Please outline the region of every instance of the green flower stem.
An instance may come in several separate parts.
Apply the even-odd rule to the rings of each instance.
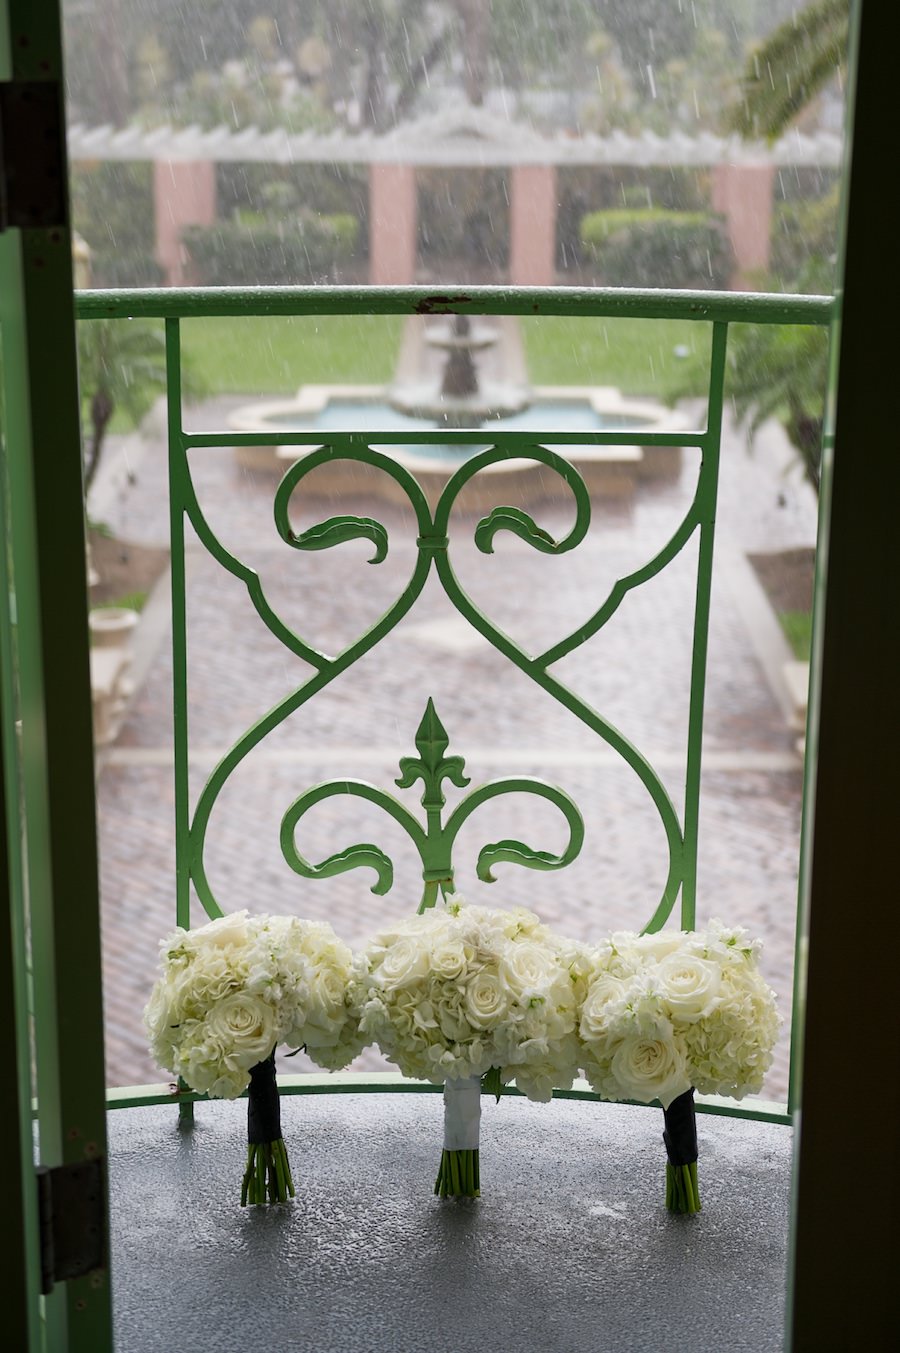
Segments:
[[[666,1207],[671,1213],[691,1215],[701,1211],[697,1173],[697,1161],[690,1164],[678,1166],[666,1165]]]
[[[248,1144],[247,1161],[242,1183],[241,1206],[283,1202],[296,1195],[288,1158],[283,1138],[270,1142]]]
[[[475,1198],[480,1197],[480,1182],[479,1150],[443,1150],[439,1169],[433,1193],[441,1197],[464,1197]]]

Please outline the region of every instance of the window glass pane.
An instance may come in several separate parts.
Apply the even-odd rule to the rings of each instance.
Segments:
[[[421,4],[218,0],[66,0],[72,195],[83,287],[419,284],[443,292],[482,284],[829,293],[834,283],[843,105],[839,70],[814,91],[803,63],[817,44],[844,40],[803,26],[783,68],[750,54],[796,7],[787,0],[481,0]],[[327,315],[301,318],[193,319],[182,324],[187,427],[222,437],[189,453],[199,504],[222,545],[257,570],[284,619],[333,651],[359,635],[403,588],[412,568],[417,525],[405,497],[368,466],[314,471],[293,504],[299,531],[343,512],[383,521],[391,541],[387,560],[370,570],[363,540],[311,555],[286,550],[272,527],[273,492],[298,449],[234,442],[254,430],[481,430],[510,429],[696,431],[706,423],[711,325],[694,320],[486,316],[457,331],[444,316]],[[507,870],[493,890],[473,877],[483,841],[518,835],[541,850],[560,847],[562,826],[547,805],[497,804],[459,838],[459,882],[479,901],[521,900],[584,937],[648,920],[668,864],[664,834],[647,792],[624,765],[470,628],[432,581],[394,635],[248,757],[222,792],[207,838],[210,883],[222,906],[322,914],[356,942],[380,916],[413,909],[421,888],[407,844],[358,803],[309,818],[315,858],[370,838],[395,855],[398,881],[388,903],[370,902],[362,872],[304,884],[281,857],[277,828],[293,797],[319,778],[361,774],[389,788],[429,696],[476,781],[524,768],[565,786],[593,824],[581,858],[561,876]],[[788,1014],[801,794],[802,736],[826,343],[824,328],[746,324],[729,331],[700,821],[698,914],[742,922],[769,942],[768,974]],[[162,322],[82,321],[82,370],[96,609],[97,701],[111,1080],[152,1080],[139,1021],[160,936],[174,920],[169,534]],[[613,586],[663,550],[694,499],[701,462],[697,444],[657,446],[634,437],[591,457],[559,445],[589,478],[594,520],[582,546],[553,559],[506,535],[489,558],[474,547],[474,524],[498,501],[472,484],[460,495],[453,567],[478,604],[528,651],[546,650],[596,611]],[[633,594],[592,642],[561,660],[558,673],[647,754],[682,814],[697,539]],[[187,533],[191,806],[223,751],[309,673],[247,608],[247,592]],[[572,494],[552,468],[534,464],[502,494],[558,540],[574,523]],[[445,482],[458,448],[399,446],[427,485]],[[766,1092],[786,1094],[786,1041]]]

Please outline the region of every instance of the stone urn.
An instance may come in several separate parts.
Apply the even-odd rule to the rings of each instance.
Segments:
[[[138,612],[132,609],[123,607],[96,607],[89,612],[89,629],[92,646],[104,648],[123,647],[129,643],[138,622]]]
[[[105,747],[113,742],[118,732],[134,689],[130,674],[132,661],[131,642],[138,620],[138,611],[123,607],[98,607],[89,611],[89,628],[91,639],[90,666],[95,744]]]

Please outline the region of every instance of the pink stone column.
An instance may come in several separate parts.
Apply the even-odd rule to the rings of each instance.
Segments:
[[[735,258],[735,272],[731,279],[731,288],[735,290],[751,289],[758,284],[758,274],[766,272],[769,267],[775,167],[771,165],[719,164],[712,169],[712,208],[725,216],[728,232]]]
[[[514,286],[553,285],[556,279],[556,226],[558,202],[556,167],[551,165],[516,165],[511,170],[510,218],[510,281]]]
[[[156,242],[155,256],[164,272],[166,284],[172,287],[190,283],[188,258],[180,237],[181,229],[188,225],[213,225],[216,220],[216,181],[215,164],[208,161],[153,161],[153,180]]]
[[[369,170],[369,280],[372,285],[406,285],[415,283],[417,248],[417,202],[415,168],[404,164],[372,163]]]

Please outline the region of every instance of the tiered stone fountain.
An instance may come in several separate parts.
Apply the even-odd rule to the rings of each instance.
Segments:
[[[499,341],[498,330],[483,324],[472,324],[467,315],[456,315],[449,324],[428,326],[424,333],[425,346],[446,353],[438,383],[433,379],[416,382],[397,380],[389,390],[388,397],[391,407],[407,415],[451,428],[479,427],[488,421],[508,418],[530,405],[532,393],[524,382],[490,380],[482,377],[474,356],[496,351]]]
[[[511,360],[511,334],[518,343],[518,330],[508,321],[498,321],[503,329],[459,315],[440,325],[416,318],[409,321],[397,379],[389,386],[303,386],[293,401],[245,406],[232,413],[229,424],[236,430],[322,428],[324,443],[329,431],[485,428],[483,444],[399,444],[383,447],[414,474],[433,504],[455,469],[471,455],[491,444],[491,431],[513,428],[584,430],[618,428],[624,431],[678,427],[677,415],[654,404],[625,400],[617,389],[606,387],[530,387],[524,377],[524,362]],[[637,480],[646,474],[671,473],[681,463],[677,448],[665,448],[665,467],[638,446],[601,446],[588,444],[558,448],[581,472],[590,491],[610,498],[630,494]],[[484,469],[466,488],[466,499],[473,511],[509,500],[515,503],[535,501],[560,487],[537,461],[510,458]],[[306,483],[305,492],[332,496],[366,488],[390,499],[403,494],[392,478],[363,466],[339,462],[318,468]],[[296,447],[237,447],[237,460],[247,468],[283,471],[304,452]]]

